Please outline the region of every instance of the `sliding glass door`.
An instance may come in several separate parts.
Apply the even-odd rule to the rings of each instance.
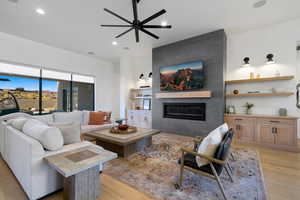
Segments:
[[[76,75],[74,74],[72,78],[72,89],[73,87],[72,94],[72,100],[73,110],[88,110],[93,111],[94,109],[94,78],[80,75]]]
[[[58,111],[63,111],[67,112],[71,111],[71,104],[70,106],[71,98],[71,92],[70,94],[71,86],[71,74],[69,73],[60,72],[49,70],[42,70],[42,112],[44,113],[48,113]]]
[[[43,114],[60,111],[69,112],[75,110],[94,110],[94,78],[90,76],[81,75],[64,72],[59,72],[54,70],[42,69],[18,65],[3,63],[0,62],[0,116],[14,112],[24,112],[32,114]]]

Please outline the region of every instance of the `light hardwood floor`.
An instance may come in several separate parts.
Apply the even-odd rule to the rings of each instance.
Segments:
[[[268,149],[254,146],[237,144],[234,146],[245,148],[251,148],[260,152],[261,161],[269,198],[269,200],[293,200],[300,199],[300,153],[292,153]],[[97,198],[100,200],[152,200],[144,194],[137,191],[131,187],[116,180],[104,174],[101,181],[103,184],[101,197]],[[26,200],[26,196],[10,170],[0,157],[0,200]],[[44,200],[62,200],[62,192],[58,192],[43,199]]]

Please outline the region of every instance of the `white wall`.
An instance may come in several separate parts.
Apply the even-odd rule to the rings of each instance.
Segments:
[[[129,92],[131,88],[137,88],[138,86],[139,75],[143,73],[147,77],[151,71],[152,73],[152,49],[148,48],[139,53],[139,55],[125,55],[121,57],[120,62],[120,117],[122,118],[126,118],[126,111],[129,107],[130,109],[129,100]]]
[[[242,84],[229,86],[227,88],[227,93],[231,93],[234,89],[238,89],[241,92],[256,91],[255,90],[270,92],[270,88],[275,88],[281,91],[285,91],[296,92],[296,86],[300,79],[299,65],[297,62],[297,53],[296,49],[297,43],[300,39],[300,20],[294,20],[288,22],[242,33],[238,33],[234,34],[228,33],[227,70],[227,80],[249,78],[249,73],[252,71],[261,74],[262,77],[274,76],[277,69],[281,75],[295,75],[297,79],[290,81],[281,81],[265,83]],[[288,97],[263,97],[231,98],[227,98],[227,105],[234,105],[236,108],[238,113],[243,113],[243,105],[247,102],[254,103],[253,113],[258,114],[271,114],[273,115],[278,114],[278,108],[288,108],[288,115],[300,117],[300,111],[296,106],[296,96],[295,95]],[[276,64],[274,65],[265,65],[265,58],[268,53],[274,53]],[[252,68],[241,68],[242,61],[244,57],[250,57]],[[300,130],[298,127],[298,136],[300,137]]]
[[[97,110],[111,110],[118,115],[118,106],[116,101],[111,101],[114,97],[114,90],[118,84],[116,81],[116,67],[112,63],[75,53],[59,49],[35,42],[10,35],[4,33],[0,33],[0,60],[21,63],[30,65],[39,66],[66,71],[75,72],[88,75],[92,75],[96,77],[96,83],[95,88],[96,96],[95,105]]]

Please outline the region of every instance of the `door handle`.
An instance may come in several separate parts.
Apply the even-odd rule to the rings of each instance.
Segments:
[[[272,123],[280,123],[280,121],[269,121]]]

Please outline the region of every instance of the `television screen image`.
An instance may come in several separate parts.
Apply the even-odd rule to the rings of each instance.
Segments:
[[[161,91],[178,91],[195,90],[203,88],[204,84],[204,76],[203,63],[202,61],[199,61],[195,62],[191,62],[177,65],[162,67],[160,69],[160,87]]]

